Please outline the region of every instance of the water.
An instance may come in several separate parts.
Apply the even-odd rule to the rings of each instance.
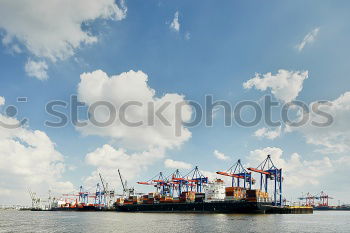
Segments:
[[[186,213],[182,214],[162,213],[128,213],[106,212],[34,212],[30,211],[0,210],[0,232],[85,232],[103,232],[134,233],[141,232],[143,233],[200,232],[296,232],[300,233],[307,232],[328,232],[326,233],[334,232],[338,233],[345,232],[350,232],[350,215],[350,211],[315,211],[314,214],[300,215],[259,215],[237,214],[190,214]]]

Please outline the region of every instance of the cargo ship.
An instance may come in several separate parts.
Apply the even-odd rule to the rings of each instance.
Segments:
[[[129,193],[123,197],[118,198],[114,205],[115,210],[121,212],[198,212],[221,213],[313,213],[313,207],[299,207],[283,206],[282,199],[282,170],[275,167],[269,154],[266,159],[256,168],[251,168],[245,169],[239,160],[234,165],[224,172],[216,172],[217,174],[230,177],[233,180],[231,186],[226,187],[223,180],[218,178],[211,182],[199,170],[197,166],[187,174],[183,176],[180,174],[178,169],[173,173],[167,177],[163,177],[162,172],[149,180],[144,182],[137,182],[138,184],[151,185],[156,188],[156,192],[152,192],[141,196],[133,195],[134,188],[130,193],[125,185],[119,171],[124,193]],[[252,176],[252,172],[256,172],[260,177],[260,189],[253,189],[251,185],[255,184],[255,180]],[[274,188],[271,197],[268,192],[268,182]]]
[[[217,179],[213,182],[207,185],[204,193],[198,193],[191,191],[182,192],[180,197],[163,196],[159,193],[149,193],[140,197],[136,196],[131,196],[127,198],[118,198],[115,207],[116,211],[125,212],[199,212],[222,213],[267,213],[272,212],[275,208],[273,203],[266,192],[254,189],[246,189],[242,187],[225,187],[223,180]]]

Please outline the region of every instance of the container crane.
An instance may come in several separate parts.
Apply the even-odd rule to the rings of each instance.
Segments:
[[[158,191],[161,195],[165,195],[169,194],[169,190],[170,191],[168,182],[164,177],[162,172],[159,172],[159,173],[147,181],[143,182],[137,182],[138,184],[147,185],[153,185],[155,188],[156,186],[157,193]]]
[[[178,196],[180,196],[182,191],[182,186],[186,184],[186,181],[182,174],[180,173],[179,169],[177,169],[165,179],[169,181],[168,182],[170,187],[170,195],[173,196],[174,196],[176,189],[178,192]]]
[[[320,206],[324,207],[328,207],[329,205],[329,199],[334,199],[334,198],[329,196],[329,195],[322,191],[321,192],[318,196],[317,198],[320,200],[319,205]]]
[[[237,180],[237,184],[238,188],[240,185],[240,181],[242,178],[243,182],[243,187],[246,188],[246,184],[248,183],[249,185],[249,189],[251,189],[253,183],[254,185],[255,181],[252,177],[251,172],[249,172],[245,169],[241,163],[241,162],[240,158],[236,163],[224,172],[219,172],[221,171],[216,172],[217,174],[225,176],[232,177],[232,187],[236,186],[235,185],[235,177]]]
[[[194,185],[196,188],[196,192],[202,192],[202,185],[208,183],[208,177],[205,177],[199,170],[198,166],[194,166],[196,167],[183,177],[184,178],[186,182],[187,190],[188,191],[190,185],[191,192],[193,190]]]
[[[329,199],[333,199],[334,198],[329,196],[329,195],[322,191],[321,193],[316,195],[312,195],[312,194],[308,192],[306,195],[298,198],[300,200],[305,200],[305,205],[307,206],[311,206],[315,207],[317,203],[318,205],[318,207],[328,207],[329,205]],[[318,203],[315,202],[319,201],[318,202]]]
[[[111,206],[112,204],[113,206],[113,202],[114,200],[115,194],[114,190],[110,190],[109,188],[109,184],[106,182],[101,173],[99,173],[99,175],[102,185],[104,194],[104,198],[105,202],[107,208]]]
[[[85,191],[84,192],[83,186],[80,186],[79,191],[79,202],[82,204],[87,204],[88,202],[89,193]]]
[[[105,203],[105,199],[104,196],[105,198],[104,191],[102,189],[101,185],[98,183],[97,182],[96,191],[95,202],[95,206],[99,207],[97,208],[103,209],[101,208],[106,205],[103,204]]]
[[[268,181],[269,179],[274,181],[274,205],[282,206],[282,180],[283,182],[282,173],[282,169],[279,169],[274,165],[270,155],[267,155],[267,158],[256,168],[248,168],[248,170],[258,173],[260,173],[261,177],[260,178],[260,190],[265,190],[263,191],[268,192]],[[276,199],[279,194],[279,200]]]
[[[315,206],[315,204],[316,196],[311,194],[311,193],[308,192],[306,195],[298,198],[300,200],[305,200],[305,206]]]

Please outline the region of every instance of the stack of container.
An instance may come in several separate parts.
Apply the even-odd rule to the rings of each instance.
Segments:
[[[191,191],[187,191],[189,192],[182,192],[180,198],[180,200],[188,202],[194,202],[195,200],[195,192]]]
[[[203,202],[205,199],[205,193],[195,193],[195,202]]]
[[[162,203],[171,203],[173,200],[174,199],[170,196],[164,196],[160,198],[159,202]]]
[[[245,198],[246,194],[246,190],[244,188],[240,187],[226,187],[225,190],[225,200],[240,200]]]
[[[264,192],[258,189],[259,190],[247,190],[246,193],[246,197],[247,201],[258,202],[267,202],[269,201],[269,197],[267,192]]]
[[[248,201],[255,202],[257,201],[258,193],[261,190],[257,190],[253,189],[251,190],[246,190],[246,200]]]
[[[117,198],[117,199],[116,203],[120,205],[124,204],[124,198],[120,197],[122,198]]]

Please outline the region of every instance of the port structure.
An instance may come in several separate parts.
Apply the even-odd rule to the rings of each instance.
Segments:
[[[84,191],[83,186],[80,186],[79,189],[79,202],[83,204],[87,204],[88,203],[89,193],[90,192]]]
[[[137,182],[138,184],[147,185],[151,185],[155,187],[156,187],[157,191],[158,192],[162,195],[166,195],[169,194],[169,190],[170,191],[168,182],[163,175],[163,172],[160,172],[153,177],[147,181],[141,182],[143,181]]]
[[[200,171],[197,165],[196,167],[183,177],[184,179],[187,191],[194,191],[193,189],[195,188],[195,190],[197,193],[201,193],[202,191],[203,185],[208,183],[208,177],[205,177]]]
[[[149,180],[137,182],[139,184],[146,185],[150,185],[154,186],[161,195],[176,196],[174,195],[180,196],[184,188],[187,191],[195,191],[199,193],[201,192],[204,184],[208,183],[208,177],[205,177],[199,170],[198,166],[195,166],[190,172],[183,176],[181,174],[177,168],[174,173],[165,178],[163,174],[164,173],[160,172]]]
[[[236,163],[224,172],[218,171],[217,174],[225,176],[232,177],[232,187],[236,186],[240,187],[240,182],[241,178],[243,181],[243,186],[245,189],[248,182],[249,189],[251,189],[253,183],[254,185],[255,181],[252,177],[252,174],[245,169],[241,163],[241,162],[240,158]]]
[[[105,202],[106,202],[104,190],[103,192],[101,185],[98,183],[97,182],[96,188],[95,203],[94,202],[95,206],[96,206],[100,209],[102,209],[102,207],[106,206]]]
[[[41,200],[39,197],[38,198],[36,193],[31,191],[31,189],[28,189],[29,194],[32,202],[32,209],[39,209],[41,205]]]
[[[118,169],[118,172],[121,183],[123,188],[123,192],[122,196],[124,197],[129,196],[133,196],[135,194],[135,190],[134,187],[130,187],[130,189],[127,184],[127,180],[125,179],[123,179],[123,177],[120,171],[120,169]]]
[[[177,190],[177,196],[180,196],[182,191],[182,187],[186,184],[186,181],[182,174],[180,173],[179,169],[177,169],[165,179],[169,180],[168,181],[170,189],[170,195],[174,197]]]
[[[316,205],[319,207],[328,207],[329,205],[329,199],[335,199],[324,192],[322,190],[320,194],[314,195],[308,192],[306,195],[298,198],[300,200],[304,200],[305,202],[304,206],[310,206],[315,207]]]
[[[274,164],[272,160],[270,155],[267,155],[267,158],[256,168],[248,168],[249,171],[255,172],[260,174],[260,190],[267,192],[268,192],[268,180],[272,180],[274,189],[273,196],[274,194],[273,200],[274,200],[273,204],[276,206],[281,206],[283,205],[282,200],[282,183],[283,179],[282,174],[282,169],[278,169]]]

